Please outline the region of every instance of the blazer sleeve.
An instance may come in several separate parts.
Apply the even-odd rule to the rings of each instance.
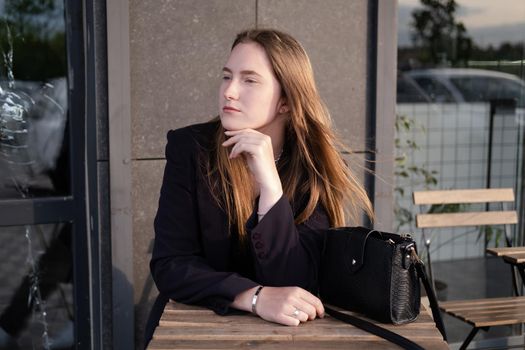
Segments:
[[[158,211],[154,220],[155,240],[150,267],[153,278],[160,293],[172,299],[183,303],[196,304],[208,307],[218,313],[223,314],[229,311],[229,306],[237,294],[258,285],[253,281],[234,273],[214,270],[207,262],[203,255],[200,239],[200,231],[196,195],[196,174],[198,145],[191,132],[186,129],[179,129],[168,133],[168,143],[166,147],[166,163],[160,195]]]
[[[294,221],[294,215],[290,203],[284,194],[279,200],[266,214],[261,221],[257,222],[256,208],[246,225],[250,238],[253,255],[257,281],[264,285],[273,286],[298,286],[308,290],[316,296],[318,291],[318,274],[324,240],[325,229],[329,228],[329,219],[322,206],[318,205],[308,220],[298,225]]]

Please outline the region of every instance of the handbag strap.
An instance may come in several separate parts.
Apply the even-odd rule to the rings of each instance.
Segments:
[[[424,348],[407,338],[359,317],[352,315],[343,313],[325,305],[325,311],[333,317],[339,320],[353,325],[368,332],[378,336],[396,344],[407,350],[420,350]],[[447,341],[445,330],[441,315],[437,303],[437,299],[433,290],[431,287],[426,274],[423,263],[418,259],[415,263],[415,265],[418,277],[421,279],[429,299],[431,309],[434,321],[444,340]]]
[[[385,339],[400,346],[405,349],[410,350],[424,350],[424,348],[409,339],[382,327],[368,321],[362,318],[340,312],[325,305],[324,307],[326,312],[333,317],[339,320],[353,325],[354,326]]]
[[[431,286],[425,271],[424,264],[418,259],[415,264],[416,269],[418,277],[421,279],[424,287],[428,296],[432,314],[434,321],[444,340],[447,341],[446,333],[443,321],[440,313],[436,296],[432,287]]]

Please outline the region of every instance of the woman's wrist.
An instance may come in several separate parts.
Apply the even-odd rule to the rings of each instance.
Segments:
[[[255,293],[260,286],[255,286],[257,287],[254,287],[237,294],[234,300],[230,306],[239,310],[251,312],[252,310],[252,305],[253,297]]]
[[[255,292],[252,298],[251,306],[251,310],[253,314],[258,315],[257,310],[257,302],[259,298],[259,295],[261,291],[263,288],[263,286],[259,286]]]
[[[260,216],[264,216],[279,200],[283,196],[283,192],[281,188],[275,189],[271,189],[261,188],[260,190],[258,210],[257,214]]]

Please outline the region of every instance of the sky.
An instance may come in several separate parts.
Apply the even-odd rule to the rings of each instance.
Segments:
[[[457,0],[459,7],[457,13],[457,19],[464,23],[470,36],[474,39],[475,43],[480,46],[487,46],[488,44],[497,45],[504,41],[517,42],[525,42],[525,0]],[[398,0],[398,46],[404,46],[411,45],[410,36],[409,25],[411,21],[411,12],[416,8],[421,6],[419,0]]]

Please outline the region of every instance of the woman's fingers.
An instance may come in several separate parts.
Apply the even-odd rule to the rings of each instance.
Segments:
[[[316,297],[310,293],[306,291],[303,292],[305,292],[301,297],[303,300],[314,308],[314,314],[318,315],[320,317],[324,317],[324,311],[325,313],[324,307],[322,303],[319,298]]]
[[[253,156],[257,155],[260,151],[261,146],[259,144],[247,143],[238,143],[233,146],[229,156],[230,158],[234,158],[241,154],[242,153],[247,153],[251,156]]]
[[[222,143],[222,147],[231,147],[229,154],[230,159],[239,157],[239,155],[244,155],[249,169],[253,176],[259,190],[259,208],[265,212],[269,210],[278,200],[282,195],[282,186],[274,159],[274,155],[272,141],[269,136],[255,130],[249,129],[224,132],[230,138]]]
[[[288,326],[298,326],[301,322],[300,320],[292,316],[283,314],[281,314],[276,317],[275,322]]]
[[[265,152],[271,154],[273,157],[273,152],[269,146],[265,143],[265,141],[257,137],[252,137],[244,135],[237,135],[225,141],[222,145],[226,147],[234,145],[230,153],[230,158],[234,158],[243,152],[248,152],[253,156],[258,155],[262,156]],[[265,149],[268,148],[268,150]]]
[[[316,309],[313,305],[312,305],[304,301],[295,306],[297,307],[296,308],[300,310],[302,314],[306,315],[307,319],[314,320],[317,314]]]
[[[297,312],[292,314],[292,318],[293,317],[304,323],[305,322],[306,322],[310,319],[308,314],[303,311],[299,309],[297,309]]]
[[[245,130],[234,131],[230,132],[228,131],[224,133],[230,138],[221,144],[226,147],[240,142],[260,143],[262,145],[270,146],[271,151],[271,138],[268,136],[257,131],[249,129],[243,129]]]
[[[303,322],[303,323],[309,321],[309,315],[300,309],[289,305],[285,309],[285,311],[281,312],[277,317],[276,322],[287,325],[292,326],[296,326]]]
[[[315,313],[313,316],[306,310],[304,310],[308,307],[302,306],[296,308],[297,312],[292,313],[292,316],[296,318],[302,322],[306,322],[309,320],[313,320],[315,317]]]
[[[239,142],[248,141],[246,140],[258,141],[257,137],[251,137],[243,134],[239,134],[231,137],[222,143],[223,146],[227,147],[231,145],[235,144]]]

